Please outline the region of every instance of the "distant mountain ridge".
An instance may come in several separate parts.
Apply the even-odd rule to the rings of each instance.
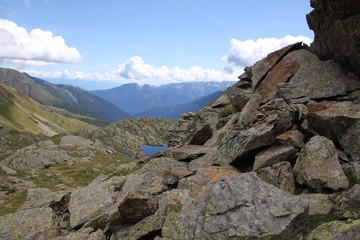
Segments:
[[[185,113],[186,112],[195,112],[197,111],[216,98],[222,93],[222,91],[218,91],[209,95],[208,95],[187,103],[174,105],[172,106],[166,106],[154,108],[148,110],[144,112],[134,114],[133,116],[137,118],[137,117],[146,116],[160,118],[170,118],[174,120],[181,118],[181,114]]]
[[[135,83],[127,84],[122,85],[122,86],[106,90],[91,91],[92,93],[109,101],[115,104],[116,106],[132,115],[146,111],[154,108],[177,105],[191,102],[201,97],[206,96],[215,92],[224,90],[233,85],[236,82],[226,81],[221,82],[203,82],[181,83],[175,83],[158,86],[144,85],[141,86]]]
[[[34,81],[42,87],[47,90],[53,95],[59,98],[63,99],[67,102],[81,107],[91,111],[97,114],[106,120],[110,122],[115,122],[125,118],[131,118],[131,115],[123,111],[110,102],[87,91],[81,89],[81,88],[69,85],[61,84],[52,84],[44,80],[33,77],[31,77]]]
[[[26,73],[22,73],[12,69],[0,68],[0,82],[16,89],[25,95],[37,101],[42,104],[59,108],[61,108],[72,113],[78,114],[96,119],[96,122],[91,121],[91,124],[95,124],[99,126],[107,125],[110,120],[114,122],[131,116],[118,108],[113,104],[79,88],[63,85],[55,85],[48,82],[47,81],[32,77]]]

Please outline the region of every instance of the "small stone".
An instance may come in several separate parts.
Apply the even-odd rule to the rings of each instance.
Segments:
[[[61,221],[59,225],[61,227],[59,228],[65,229],[69,227],[70,223],[69,221]]]

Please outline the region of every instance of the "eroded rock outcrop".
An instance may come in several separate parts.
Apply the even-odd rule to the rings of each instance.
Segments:
[[[311,45],[311,47],[322,60],[333,59],[355,73],[360,78],[360,72],[359,68],[360,60],[360,6],[357,0],[338,0],[334,1],[320,0],[312,0],[311,5],[314,9],[311,13],[307,15],[307,19],[310,29],[314,30],[315,36],[314,41]]]

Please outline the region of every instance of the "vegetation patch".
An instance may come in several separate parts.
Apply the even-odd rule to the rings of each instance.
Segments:
[[[222,109],[219,113],[219,117],[224,118],[232,114],[233,112],[233,108],[230,106],[226,106],[226,107]]]
[[[8,214],[13,213],[25,202],[26,198],[26,191],[21,191],[13,194],[9,197],[7,202],[2,204],[2,206],[0,209],[0,216]]]

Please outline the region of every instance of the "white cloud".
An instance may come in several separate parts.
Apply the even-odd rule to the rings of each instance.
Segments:
[[[39,29],[34,29],[29,32],[24,28],[11,21],[3,19],[0,19],[0,59],[6,62],[10,62],[14,64],[19,64],[22,66],[45,66],[51,63],[76,63],[81,61],[81,56],[78,50],[75,48],[67,46],[64,40],[61,36],[54,36],[52,32]]]
[[[27,70],[26,72],[31,75],[41,78],[62,78],[83,80],[104,81],[108,81],[117,82],[121,84],[133,82],[140,84],[160,85],[169,83],[190,82],[230,81],[238,81],[237,77],[243,72],[243,70],[228,68],[224,69],[224,71],[218,71],[211,69],[207,69],[197,66],[192,67],[187,69],[183,69],[179,67],[170,68],[165,66],[156,67],[150,64],[146,64],[142,58],[138,56],[136,56],[129,59],[125,62],[119,65],[114,69],[108,72],[90,74],[81,72],[71,72],[67,70],[53,72],[49,72],[34,70]]]
[[[245,41],[241,41],[234,38],[230,40],[230,55],[223,57],[223,60],[227,61],[241,67],[250,66],[254,64],[255,62],[260,60],[267,56],[270,53],[277,50],[294,43],[299,42],[303,42],[309,45],[312,41],[309,37],[300,36],[296,37],[288,35],[281,39],[275,38],[260,38],[255,41],[251,39]]]

